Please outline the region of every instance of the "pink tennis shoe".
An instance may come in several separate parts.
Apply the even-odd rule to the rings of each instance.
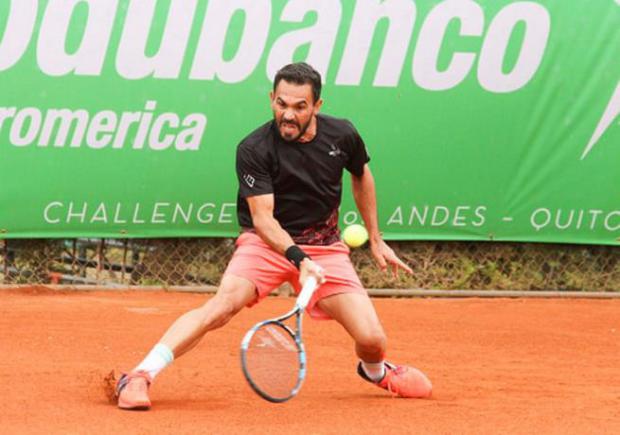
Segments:
[[[118,407],[125,410],[147,410],[152,406],[148,394],[148,389],[152,381],[148,373],[141,371],[121,375],[116,387],[116,395],[118,399]]]
[[[419,370],[413,367],[402,365],[398,366],[385,361],[386,374],[380,381],[376,382],[372,381],[365,373],[360,363],[358,364],[357,371],[360,376],[365,380],[374,384],[388,391],[394,396],[406,398],[429,398],[432,393],[432,385],[429,379]]]

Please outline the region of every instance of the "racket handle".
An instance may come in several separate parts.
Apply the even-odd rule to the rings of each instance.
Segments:
[[[296,301],[296,305],[301,309],[299,310],[304,310],[307,306],[313,294],[317,287],[317,279],[313,276],[309,276],[306,280],[304,285]]]

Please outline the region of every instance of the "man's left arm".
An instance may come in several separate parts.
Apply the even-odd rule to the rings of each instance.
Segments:
[[[358,209],[366,225],[369,235],[369,243],[372,254],[381,269],[385,271],[390,266],[395,278],[398,274],[398,269],[402,269],[408,273],[412,274],[412,269],[403,262],[383,240],[378,228],[377,207],[376,194],[374,178],[367,163],[365,164],[363,172],[361,176],[351,175],[352,183],[352,192]]]

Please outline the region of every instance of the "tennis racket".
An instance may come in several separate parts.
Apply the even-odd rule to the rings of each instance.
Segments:
[[[282,316],[257,323],[245,334],[241,344],[241,364],[244,375],[252,389],[263,398],[271,402],[278,403],[284,402],[294,397],[299,391],[305,377],[306,369],[306,357],[302,337],[302,319],[303,313],[317,287],[317,280],[313,277],[308,277],[296,301],[294,308]],[[295,315],[295,330],[282,323]]]

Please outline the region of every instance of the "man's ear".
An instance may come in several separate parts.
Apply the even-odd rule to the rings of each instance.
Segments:
[[[320,97],[316,102],[313,107],[315,116],[317,114],[318,114],[323,103],[323,101]]]

